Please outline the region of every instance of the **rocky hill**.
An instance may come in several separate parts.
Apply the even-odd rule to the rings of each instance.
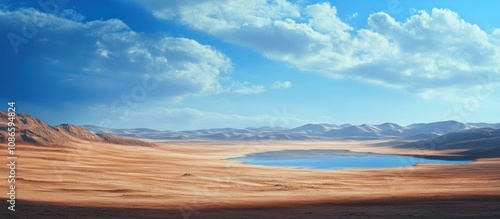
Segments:
[[[465,130],[460,132],[450,133],[437,137],[425,140],[399,145],[398,148],[414,148],[432,150],[437,150],[460,149],[465,151],[459,152],[459,154],[477,157],[495,157],[500,156],[500,129],[486,128],[479,128],[477,129]]]
[[[17,114],[15,119],[16,131],[16,143],[18,144],[25,143],[23,144],[42,145],[63,145],[73,141],[80,141],[99,142],[127,145],[148,146],[152,146],[152,143],[129,138],[115,136],[107,134],[94,134],[81,127],[69,124],[64,124],[56,126],[51,126],[32,116],[27,114]],[[8,115],[6,111],[0,111],[0,121],[5,121],[0,123],[0,142],[6,142],[8,138]]]

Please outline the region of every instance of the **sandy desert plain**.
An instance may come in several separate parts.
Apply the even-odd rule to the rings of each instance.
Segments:
[[[7,211],[7,207],[2,208],[0,218],[500,218],[500,158],[480,159],[470,164],[424,164],[406,168],[369,169],[316,170],[276,167],[255,166],[229,160],[249,153],[290,149],[348,149],[352,151],[403,154],[446,154],[450,151],[427,151],[411,149],[398,149],[380,146],[381,141],[355,141],[351,140],[323,141],[177,141],[155,142],[154,146],[131,146],[75,140],[63,146],[50,146],[18,145],[16,212]],[[6,183],[1,183],[0,191],[8,191]],[[6,150],[2,150],[2,156],[6,156]]]

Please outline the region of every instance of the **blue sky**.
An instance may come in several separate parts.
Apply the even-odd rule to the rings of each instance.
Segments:
[[[0,41],[3,90],[0,101],[16,100],[19,112],[31,114],[51,124],[70,123],[80,125],[89,124],[118,128],[143,127],[174,130],[229,127],[238,128],[268,126],[294,127],[309,123],[353,124],[394,122],[403,125],[414,123],[450,120],[465,122],[497,122],[500,105],[500,16],[496,11],[500,5],[497,1],[441,1],[391,0],[386,1],[240,0],[200,0],[166,1],[147,0],[69,1],[33,1],[25,2],[2,0],[0,4],[0,35],[5,36]]]

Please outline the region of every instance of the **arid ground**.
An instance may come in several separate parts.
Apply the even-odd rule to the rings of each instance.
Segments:
[[[403,168],[379,169],[312,170],[288,168],[253,166],[226,159],[256,152],[290,149],[348,149],[354,151],[427,155],[439,153],[434,151],[394,149],[389,147],[371,145],[380,141],[332,141],[328,142],[310,141],[252,141],[246,142],[182,141],[160,142],[153,146],[128,146],[80,141],[66,146],[46,146],[18,145],[16,212],[10,212],[4,207],[0,213],[1,218],[311,218],[500,218],[500,158],[481,159],[471,164],[447,165],[429,164]],[[5,183],[1,183],[1,191],[8,191]],[[438,151],[444,155],[450,151]]]

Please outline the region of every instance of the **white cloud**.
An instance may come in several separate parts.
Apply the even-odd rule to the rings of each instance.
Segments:
[[[181,22],[190,24],[197,29],[202,29],[214,33],[220,31],[224,31],[228,29],[235,29],[247,27],[263,27],[269,25],[275,20],[285,16],[297,17],[300,15],[298,7],[284,0],[277,0],[269,2],[266,0],[254,0],[250,1],[242,0],[209,0],[167,1],[160,2],[151,0],[149,1],[138,1],[138,2],[149,6],[154,9],[154,15],[160,18],[166,19],[177,18],[181,20]]]
[[[249,83],[247,82],[242,83],[238,82],[233,82],[229,89],[228,90],[229,93],[242,94],[256,94],[261,93],[266,91],[266,89],[264,86],[260,85],[249,85]]]
[[[492,36],[492,42],[493,40],[495,44],[498,45],[500,44],[500,28],[495,28],[492,32],[491,38]]]
[[[279,81],[275,81],[272,85],[271,88],[276,89],[286,88],[290,88],[292,85],[293,84],[289,81],[282,81],[284,82]]]
[[[300,6],[285,1],[206,0],[195,3],[191,1],[171,3],[142,3],[160,19],[175,19],[184,24],[198,30],[204,31],[228,41],[254,49],[269,58],[289,63],[304,71],[314,71],[335,78],[353,78],[380,85],[396,88],[423,95],[434,93],[439,97],[439,92],[434,92],[445,88],[450,92],[472,89],[479,83],[477,78],[500,74],[500,47],[498,29],[489,34],[476,25],[461,19],[457,13],[447,9],[433,9],[430,13],[423,11],[417,11],[404,22],[399,22],[386,13],[380,12],[368,16],[368,29],[355,30],[339,18],[335,7],[327,3],[322,3]],[[495,86],[500,84],[495,80]]]
[[[359,14],[356,12],[354,13],[346,16],[347,21],[348,20],[351,20],[357,18]]]
[[[262,93],[266,91],[266,86],[260,85],[252,85],[248,82],[241,82],[233,81],[231,85],[225,91],[226,93],[230,93],[246,95],[249,94],[257,94]],[[276,81],[268,88],[275,89],[279,89],[290,88],[292,85],[292,83],[288,81]]]
[[[231,60],[212,47],[201,44],[191,39],[136,33],[120,20],[114,19],[82,22],[82,16],[72,11],[66,11],[60,16],[44,13],[34,9],[19,9],[14,11],[0,10],[0,31],[11,32],[23,36],[22,28],[27,25],[36,31],[35,35],[26,38],[27,42],[18,45],[19,68],[17,74],[25,86],[19,94],[18,99],[44,104],[55,102],[75,102],[110,103],[123,94],[130,95],[136,86],[143,86],[145,80],[149,79],[148,84],[157,84],[148,90],[147,96],[161,99],[178,98],[191,95],[203,95],[217,93],[223,90],[219,82],[220,76],[232,70]],[[9,43],[9,48],[2,48],[3,52],[15,54]]]

